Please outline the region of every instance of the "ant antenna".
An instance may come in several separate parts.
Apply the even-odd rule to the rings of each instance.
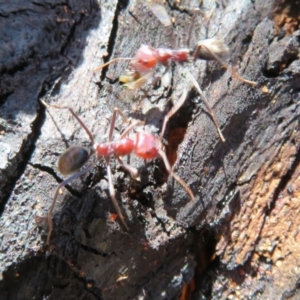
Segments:
[[[52,105],[47,104],[44,100],[40,99],[40,101],[45,107],[49,109],[50,108],[65,109],[69,110],[70,112],[77,121],[80,124],[87,134],[88,135],[92,145],[94,145],[94,138],[91,132],[86,126],[82,120],[80,118],[74,111],[71,107],[62,106],[58,105],[56,105],[50,104]]]
[[[104,68],[110,64],[117,61],[124,60],[122,61],[127,60],[133,60],[133,58],[115,58],[111,60],[97,68],[92,71],[95,72],[96,72]]]
[[[189,27],[188,34],[188,38],[186,42],[188,47],[190,47],[190,43],[193,30],[194,30],[194,26],[196,18],[199,14],[205,19],[208,20],[211,18],[212,12],[208,15],[204,13],[201,9],[197,8],[196,8],[194,9],[193,10],[192,19]]]

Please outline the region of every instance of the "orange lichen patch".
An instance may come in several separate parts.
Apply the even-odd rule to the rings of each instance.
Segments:
[[[300,21],[300,11],[299,4],[298,4],[293,0],[281,0],[276,6],[274,9],[273,14],[273,19],[275,27],[274,31],[276,36],[279,32],[281,28],[282,29],[286,32],[286,36],[291,34],[298,29],[299,29]]]
[[[184,136],[186,132],[186,128],[178,127],[180,128],[174,128],[170,130],[168,137],[168,144],[166,148],[167,156],[169,160],[171,166],[173,166],[177,158],[177,152],[179,144],[183,141]]]
[[[244,185],[240,188],[241,202],[241,208],[238,214],[233,217],[229,227],[223,233],[217,247],[217,254],[220,255],[221,261],[225,264],[243,265],[257,247],[257,243],[263,239],[262,233],[265,229],[264,225],[270,221],[270,216],[266,215],[275,200],[276,205],[274,211],[275,215],[282,203],[282,198],[273,199],[281,180],[287,173],[290,169],[295,157],[297,150],[293,144],[288,142],[283,146],[267,161],[262,164],[256,176],[248,185]],[[275,232],[275,226],[278,233],[286,235],[287,233],[282,231],[280,223],[286,223],[288,216],[281,219],[276,219],[276,224],[274,224],[273,232]],[[270,242],[268,247],[274,247],[278,236],[269,232],[268,237]],[[296,219],[292,221],[297,223]],[[285,211],[286,215],[289,212]]]
[[[280,198],[276,202],[274,208],[266,219],[260,235],[259,243],[256,248],[256,254],[268,261],[272,261],[272,268],[267,275],[271,276],[274,283],[279,288],[285,287],[287,289],[291,289],[295,286],[300,274],[300,221],[299,217],[300,205],[300,165],[298,165],[287,186],[280,194]],[[288,279],[288,282],[282,279]]]
[[[252,270],[252,276],[246,276],[240,287],[234,280],[229,279],[226,283],[229,288],[221,295],[225,299],[229,299],[229,292],[235,299],[243,299],[247,298],[245,294],[240,298],[237,292],[239,288],[242,293],[250,291],[252,286],[255,289],[259,284],[259,280],[273,283],[265,286],[261,299],[279,299],[283,290],[293,290],[297,284],[299,279],[300,269],[300,221],[298,216],[300,209],[300,165],[298,165],[284,190],[280,193],[280,197],[276,202],[274,207],[270,213],[265,219],[265,221],[256,243],[255,249],[251,256],[250,266]]]

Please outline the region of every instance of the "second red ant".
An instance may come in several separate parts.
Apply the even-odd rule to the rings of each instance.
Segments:
[[[220,63],[222,67],[230,71],[235,78],[245,83],[254,86],[258,83],[242,78],[234,69],[229,67],[222,59],[228,57],[229,49],[222,39],[210,38],[198,42],[194,48],[192,49],[185,48],[176,50],[167,48],[158,48],[156,49],[148,45],[142,45],[140,47],[132,58],[124,57],[113,59],[94,70],[97,71],[116,61],[130,60],[130,64],[125,75],[120,76],[120,81],[125,83],[125,86],[131,89],[139,88],[142,85],[147,81],[149,74],[156,66],[160,64],[168,67],[171,60],[180,64],[192,61],[196,61],[197,59],[208,60],[214,60]],[[154,10],[150,8],[154,14],[165,26],[171,24],[171,21],[164,7],[160,5],[156,5]]]
[[[98,160],[104,158],[106,165],[110,195],[114,206],[119,217],[125,228],[129,229],[118,203],[115,194],[110,163],[111,156],[115,156],[121,166],[131,174],[133,178],[138,178],[138,173],[137,169],[123,162],[121,157],[134,153],[139,157],[145,159],[153,159],[159,157],[163,160],[166,170],[186,191],[191,199],[194,200],[194,194],[184,181],[178,175],[174,173],[164,150],[162,139],[168,121],[178,110],[183,104],[187,96],[187,91],[184,90],[178,102],[173,107],[165,117],[160,137],[144,132],[138,132],[131,138],[127,137],[129,132],[141,123],[140,121],[130,121],[131,123],[124,131],[118,140],[113,141],[112,138],[116,120],[117,114],[120,114],[124,121],[128,121],[121,111],[116,108],[113,113],[108,138],[108,142],[99,144],[95,143],[94,138],[91,132],[77,114],[69,107],[54,105],[49,105],[41,100],[44,105],[49,108],[68,109],[73,116],[88,135],[91,143],[91,148],[88,152],[85,148],[78,146],[72,146],[65,151],[58,159],[58,170],[64,175],[68,175],[77,172],[59,184],[57,188],[50,208],[48,212],[48,216],[49,232],[47,238],[47,244],[49,244],[53,228],[53,223],[52,216],[55,204],[59,194],[60,189],[87,172],[96,164],[92,162],[82,169],[81,169],[93,155]]]

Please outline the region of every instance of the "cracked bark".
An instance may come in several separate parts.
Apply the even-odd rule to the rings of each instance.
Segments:
[[[168,156],[175,163],[174,168],[195,192],[196,201],[191,202],[183,189],[171,179],[167,180],[161,161],[143,162],[131,156],[130,163],[139,167],[142,181],[136,182],[112,161],[115,186],[120,204],[131,230],[126,233],[119,223],[109,218],[114,209],[108,194],[105,170],[102,162],[90,173],[72,183],[60,196],[54,215],[55,229],[50,250],[44,246],[46,232],[35,216],[46,215],[57,185],[62,179],[56,168],[57,157],[70,145],[89,145],[84,132],[67,112],[54,109],[47,111],[37,101],[42,97],[48,102],[72,106],[91,129],[97,141],[105,141],[112,110],[116,105],[130,116],[135,105],[131,100],[136,96],[123,90],[116,81],[129,63],[114,64],[100,74],[91,72],[102,62],[114,57],[131,57],[141,44],[170,47],[171,35],[140,1],[111,1],[70,2],[48,1],[22,2],[22,5],[1,4],[0,11],[2,46],[0,70],[1,170],[0,269],[1,273],[0,294],[3,299],[79,299],[175,299],[226,298],[295,299],[299,298],[299,232],[298,228],[300,157],[299,108],[299,5],[291,1],[230,1],[203,2],[205,11],[215,8],[209,23],[198,16],[190,45],[205,37],[223,36],[231,51],[231,60],[243,76],[259,83],[256,89],[243,85],[214,63],[199,62],[186,66],[205,90],[226,138],[226,144],[221,143],[210,119],[203,111],[196,95],[191,91],[184,106],[170,122],[166,136]],[[146,130],[158,133],[171,100],[176,101],[182,89],[190,85],[181,75],[183,67],[173,66],[170,86],[159,85],[150,90],[139,111],[134,116],[146,121]],[[182,8],[174,1],[167,1],[166,8],[173,18],[178,47],[185,47],[191,14],[189,8],[198,6],[198,1],[181,1]],[[118,122],[116,137],[123,126]]]

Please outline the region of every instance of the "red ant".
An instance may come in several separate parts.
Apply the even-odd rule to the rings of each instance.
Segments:
[[[96,69],[93,71],[97,71],[118,60],[130,60],[131,62],[126,74],[120,77],[120,82],[136,82],[133,86],[128,84],[126,86],[133,89],[140,87],[141,84],[135,81],[141,80],[142,85],[145,82],[144,76],[148,76],[146,75],[159,64],[167,66],[171,60],[172,61],[182,63],[189,62],[193,58],[194,62],[196,59],[211,60],[216,60],[225,68],[231,72],[234,77],[241,81],[253,86],[257,85],[258,83],[245,79],[221,60],[220,57],[224,57],[228,55],[229,50],[223,41],[218,39],[213,38],[200,41],[196,46],[195,49],[181,49],[177,50],[161,48],[155,49],[148,45],[142,45],[137,51],[133,58],[115,58]]]
[[[86,167],[78,171],[93,155],[99,160],[104,158],[106,165],[108,178],[109,190],[112,201],[118,215],[125,228],[129,229],[126,223],[120,208],[116,199],[115,192],[113,184],[111,167],[109,163],[111,156],[115,155],[118,162],[135,178],[139,177],[137,169],[123,162],[120,157],[134,153],[139,157],[145,159],[153,159],[159,157],[163,160],[167,171],[187,192],[192,200],[194,200],[194,194],[184,181],[178,175],[174,173],[163,148],[162,138],[168,121],[177,111],[183,104],[187,96],[187,91],[184,90],[180,99],[173,107],[165,117],[160,137],[157,137],[152,134],[144,132],[137,132],[133,138],[127,137],[128,133],[135,127],[141,123],[140,121],[133,121],[124,131],[118,140],[112,141],[113,132],[117,115],[119,113],[125,122],[129,122],[124,115],[119,109],[115,108],[112,118],[108,138],[108,142],[100,144],[95,143],[93,136],[91,132],[72,108],[58,105],[49,105],[42,100],[41,101],[47,108],[52,107],[62,109],[68,109],[88,135],[92,146],[89,153],[85,148],[78,146],[72,146],[65,151],[58,159],[58,170],[64,175],[68,175],[77,172],[59,184],[56,190],[51,207],[48,212],[48,216],[49,232],[47,238],[47,244],[49,244],[53,228],[52,214],[60,189],[87,172],[95,165],[93,161]]]
[[[257,83],[243,78],[237,72],[222,61],[222,60],[228,56],[229,50],[223,40],[212,38],[210,39],[206,39],[198,42],[194,49],[180,49],[176,50],[165,48],[158,48],[156,49],[148,45],[142,45],[137,51],[133,58],[115,58],[94,70],[97,71],[105,67],[114,62],[121,60],[129,60],[131,61],[128,69],[125,75],[120,76],[120,81],[125,83],[125,86],[131,89],[135,89],[138,88],[146,82],[149,76],[149,72],[152,70],[159,64],[166,66],[172,61],[180,63],[185,63],[192,60],[194,61],[198,59],[209,60],[214,60],[220,63],[223,67],[231,72],[234,77],[241,81],[253,86],[257,85]],[[151,10],[164,26],[171,26],[171,20],[163,6],[155,4],[155,6],[149,9]]]

